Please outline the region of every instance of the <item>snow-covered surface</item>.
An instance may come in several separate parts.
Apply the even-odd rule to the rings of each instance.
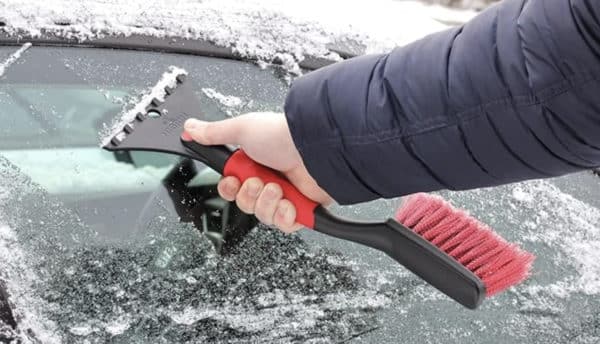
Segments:
[[[372,279],[358,279],[353,270],[352,263],[337,253],[311,247],[299,239],[264,229],[255,230],[234,255],[219,259],[195,229],[183,225],[166,209],[162,199],[155,199],[150,205],[148,223],[142,226],[143,232],[117,246],[92,243],[98,241],[78,216],[76,211],[63,204],[26,175],[32,175],[51,187],[61,181],[36,175],[35,168],[16,153],[9,160],[0,156],[0,189],[7,198],[0,203],[0,211],[15,230],[0,238],[2,253],[12,257],[0,264],[0,272],[9,271],[11,284],[10,294],[20,297],[19,310],[32,319],[21,323],[20,334],[27,342],[39,338],[45,342],[105,342],[113,339],[124,342],[184,342],[190,337],[196,342],[234,343],[303,340],[329,343],[378,326],[373,313],[388,304],[393,296],[382,288],[390,282],[375,274]],[[116,165],[104,170],[106,180],[123,178]],[[159,267],[156,263],[165,251],[171,252],[169,261]],[[40,161],[40,170],[58,162],[50,157]],[[85,160],[86,154],[92,162],[94,155],[82,150],[80,157],[70,156],[74,161]],[[161,335],[148,330],[147,326],[173,329]],[[14,274],[31,271],[32,275],[27,281]],[[73,176],[63,170],[63,181],[66,185]],[[95,168],[86,165],[78,167],[83,174]],[[89,194],[91,185],[83,185],[80,194]],[[96,176],[107,189],[115,187],[102,182],[102,176]],[[98,172],[106,163],[97,159]],[[43,157],[29,156],[31,162]],[[59,187],[54,190],[69,190]]]
[[[522,210],[531,210],[531,215],[523,225],[528,232],[523,236],[525,240],[547,244],[564,252],[569,262],[573,265],[577,272],[574,277],[569,276],[552,284],[551,288],[562,295],[579,292],[589,295],[600,295],[600,209],[590,205],[561,190],[547,181],[538,181],[514,187],[513,195]],[[543,206],[540,210],[540,201]]]
[[[100,133],[101,139],[101,145],[104,146],[109,143],[114,136],[120,140],[124,139],[123,127],[128,123],[132,124],[137,114],[140,113],[145,114],[147,108],[154,98],[160,101],[165,101],[166,92],[165,87],[174,88],[177,84],[177,77],[180,75],[187,75],[187,71],[183,69],[174,66],[170,66],[168,71],[163,74],[161,78],[149,92],[142,93],[139,99],[134,99],[133,101],[135,105],[130,109],[123,112],[120,118],[116,118],[111,126],[107,127],[104,131]]]
[[[189,326],[206,319],[226,323],[230,328],[253,333],[259,333],[271,328],[273,332],[267,335],[275,339],[280,331],[307,331],[314,327],[329,311],[342,311],[380,308],[388,304],[390,299],[383,295],[377,295],[376,291],[352,295],[346,292],[333,293],[325,296],[321,301],[317,295],[305,295],[287,292],[277,289],[272,292],[261,294],[256,297],[259,308],[255,310],[242,307],[214,308],[208,308],[203,305],[199,308],[187,307],[180,311],[167,313],[175,323]],[[293,319],[288,323],[279,323],[285,318]]]
[[[11,217],[22,215],[6,211],[7,207],[14,203],[14,199],[25,196],[23,190],[28,188],[29,179],[20,173],[15,173],[14,166],[0,156],[0,277],[5,285],[9,295],[9,301],[14,307],[14,316],[19,321],[20,329],[16,335],[20,343],[31,344],[38,343],[37,339],[48,344],[61,343],[60,335],[56,333],[56,324],[45,316],[44,311],[49,308],[49,303],[39,296],[35,290],[35,285],[40,282],[36,269],[32,266],[31,262],[39,259],[38,252],[33,251],[28,247],[24,247],[23,243],[17,233],[9,223]],[[27,334],[28,330],[35,335],[36,340]]]
[[[53,333],[56,329],[55,324],[39,313],[48,306],[46,302],[37,297],[33,291],[33,285],[36,281],[36,273],[25,263],[28,259],[26,251],[21,246],[17,236],[13,229],[3,223],[2,217],[0,219],[0,263],[0,276],[10,296],[9,302],[14,306],[15,317],[17,318],[22,329],[31,329],[39,339],[48,344],[61,343],[60,338],[57,334]],[[25,344],[34,343],[30,338],[23,333],[19,333],[19,337],[20,341]]]
[[[17,50],[3,62],[1,63],[0,64],[0,76],[1,78],[4,74],[7,68],[8,68],[20,58],[24,52],[28,50],[31,46],[31,43],[25,43],[22,47]]]
[[[142,34],[163,37],[180,37],[209,40],[226,47],[232,47],[239,55],[269,62],[278,59],[291,71],[298,73],[297,62],[308,56],[336,58],[328,49],[328,45],[350,39],[365,45],[367,52],[382,52],[415,40],[427,34],[448,28],[447,22],[458,23],[466,21],[474,15],[473,11],[453,10],[434,5],[425,5],[416,1],[375,0],[371,1],[339,0],[280,1],[276,0],[181,0],[176,2],[136,0],[125,1],[101,0],[75,2],[67,0],[28,1],[14,0],[5,0],[0,3],[0,20],[8,24],[4,29],[10,32],[19,30],[38,36],[42,30],[48,30],[66,37],[84,40],[110,34]]]
[[[212,99],[216,100],[223,105],[229,107],[238,107],[243,105],[243,101],[238,97],[233,96],[229,95],[225,95],[211,88],[202,88],[202,92],[208,97]]]

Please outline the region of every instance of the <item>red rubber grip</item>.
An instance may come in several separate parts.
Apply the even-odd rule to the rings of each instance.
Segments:
[[[314,211],[318,204],[305,196],[283,176],[278,172],[256,162],[249,157],[241,150],[236,150],[227,161],[224,168],[223,176],[234,176],[243,182],[249,178],[256,177],[260,178],[265,184],[270,183],[276,183],[282,187],[284,198],[293,203],[297,211],[296,222],[297,222],[309,228],[313,229],[315,220]]]

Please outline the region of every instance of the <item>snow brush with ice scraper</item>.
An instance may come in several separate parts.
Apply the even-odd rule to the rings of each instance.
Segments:
[[[240,149],[233,150],[226,146],[206,146],[184,139],[183,123],[190,117],[202,119],[201,104],[186,79],[186,72],[180,69],[172,68],[156,86],[152,93],[155,97],[135,109],[143,109],[119,128],[117,132],[106,140],[104,148],[111,151],[154,151],[174,154],[200,161],[225,176],[234,176],[243,181],[251,177],[260,177],[265,183],[276,182],[282,187],[285,198],[291,201],[297,209],[297,222],[324,234],[362,244],[381,251],[385,253],[442,292],[466,307],[474,309],[480,305],[484,298],[522,281],[527,275],[533,259],[532,255],[505,241],[483,225],[463,212],[454,209],[438,197],[421,194],[409,197],[396,216],[404,225],[392,219],[381,223],[364,223],[351,221],[334,216],[323,207],[307,198],[279,173],[255,162]]]

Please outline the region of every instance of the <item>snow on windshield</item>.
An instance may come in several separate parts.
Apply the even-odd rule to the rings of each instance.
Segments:
[[[35,333],[38,338],[49,344],[56,343],[60,343],[59,337],[52,333],[56,329],[55,324],[44,317],[40,315],[40,311],[48,307],[47,303],[35,295],[33,291],[33,284],[36,283],[36,275],[29,266],[23,263],[28,260],[26,251],[22,248],[18,241],[16,233],[0,219],[0,261],[3,263],[0,266],[0,277],[2,277],[3,284],[10,296],[10,301],[14,306],[13,311],[24,329],[29,329]],[[32,343],[23,332],[11,334],[18,338],[24,343]],[[3,335],[3,329],[0,325],[0,335]],[[11,336],[10,331],[7,335]]]
[[[573,293],[583,293],[589,295],[600,295],[600,209],[590,205],[562,191],[550,182],[544,181],[539,181],[522,184],[513,188],[513,196],[517,200],[518,208],[515,212],[526,213],[530,214],[523,224],[525,231],[522,238],[528,241],[548,244],[564,252],[577,272],[551,284],[550,290],[556,291],[560,289],[559,295],[567,295]],[[540,211],[540,202],[544,205],[544,209]],[[552,214],[546,211],[552,209]]]
[[[0,214],[7,214],[0,229],[0,258],[4,258],[0,273],[9,279],[9,294],[23,320],[19,326],[26,343],[34,340],[26,336],[28,332],[44,343],[65,342],[108,342],[114,337],[124,342],[184,342],[188,341],[233,343],[238,342],[339,341],[378,327],[375,312],[389,303],[395,289],[389,289],[390,282],[379,275],[365,279],[354,274],[352,263],[338,253],[311,247],[297,236],[288,236],[276,231],[263,228],[253,230],[248,238],[229,256],[217,257],[209,242],[190,225],[180,224],[157,199],[148,223],[137,236],[135,242],[114,247],[95,244],[95,236],[70,210],[25,177],[16,166],[3,159],[0,163],[0,188],[6,197],[0,204]],[[172,256],[167,266],[157,263],[164,251],[169,251]],[[21,202],[30,202],[31,207],[23,208]]]
[[[222,110],[230,117],[240,114],[246,106],[250,107],[251,106],[250,102],[246,102],[240,98],[232,95],[226,95],[212,88],[202,88],[201,90],[205,96],[216,101],[220,104]]]
[[[21,57],[23,53],[31,47],[31,43],[25,43],[25,44],[11,55],[8,59],[1,63],[0,64],[0,77],[2,77],[7,69]]]
[[[70,208],[38,186],[16,166],[4,158],[0,158],[0,214],[4,215],[0,222],[0,274],[8,280],[8,292],[19,317],[19,333],[25,343],[40,340],[45,343],[66,342],[105,342],[115,338],[128,342],[183,342],[191,338],[203,342],[216,342],[329,341],[343,340],[377,328],[376,312],[389,303],[396,290],[393,282],[376,273],[367,278],[355,275],[353,263],[336,252],[311,247],[297,236],[288,236],[276,231],[263,228],[253,230],[248,238],[229,256],[217,257],[206,239],[192,226],[179,223],[178,218],[169,213],[160,199],[150,204],[148,223],[143,223],[134,239],[116,246],[103,244]],[[161,258],[167,250],[171,257],[166,267]]]
[[[142,34],[163,37],[177,37],[208,40],[222,46],[229,47],[242,56],[270,62],[276,59],[284,61],[290,71],[299,72],[297,62],[308,56],[336,58],[328,49],[329,44],[350,40],[365,44],[367,52],[386,52],[398,45],[406,44],[427,34],[448,28],[447,22],[460,23],[475,15],[470,11],[459,11],[413,1],[378,0],[374,1],[341,0],[321,1],[317,0],[301,1],[255,0],[185,0],[174,2],[131,0],[126,2],[53,0],[39,1],[4,0],[0,12],[0,21],[7,23],[3,29],[10,32],[20,30],[35,36],[46,30],[66,37],[81,40],[100,37],[106,34]]]
[[[56,323],[48,318],[45,312],[52,308],[52,303],[38,293],[39,285],[45,283],[46,267],[56,266],[57,259],[67,246],[76,243],[80,245],[89,242],[89,238],[94,237],[93,233],[84,228],[76,215],[72,213],[58,202],[48,197],[47,193],[34,183],[14,165],[0,155],[0,262],[0,276],[5,284],[14,312],[19,324],[19,339],[24,343],[61,343],[60,337],[56,332]],[[22,207],[23,201],[31,205],[29,209]]]

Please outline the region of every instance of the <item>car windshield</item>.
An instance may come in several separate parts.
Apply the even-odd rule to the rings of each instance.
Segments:
[[[155,84],[171,64],[186,69],[203,111],[212,121],[251,111],[281,111],[288,85],[276,68],[262,68],[251,63],[215,58],[154,52],[85,48],[32,46],[0,69],[0,252],[0,289],[7,294],[19,331],[0,325],[0,336],[20,336],[23,342],[63,343],[80,342],[151,343],[247,342],[474,343],[594,343],[600,341],[600,265],[598,261],[600,246],[600,178],[588,172],[560,178],[464,192],[441,192],[443,196],[492,226],[505,237],[537,255],[533,275],[526,282],[486,302],[478,311],[465,310],[380,253],[308,231],[289,236],[259,225],[227,255],[218,254],[208,238],[191,223],[181,221],[161,183],[182,163],[178,158],[158,153],[113,154],[99,148],[99,134]],[[383,200],[361,205],[334,209],[337,213],[358,220],[383,219],[392,215],[401,200]],[[199,183],[212,184],[220,177],[197,163]],[[10,61],[19,47],[0,47],[0,61]]]

